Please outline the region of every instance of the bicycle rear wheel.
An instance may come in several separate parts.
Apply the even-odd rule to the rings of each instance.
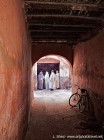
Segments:
[[[82,114],[85,110],[87,106],[87,101],[86,96],[82,96],[79,103],[79,109]]]
[[[75,93],[72,95],[71,96],[69,99],[69,104],[70,106],[74,107],[79,103],[81,96],[77,93]]]

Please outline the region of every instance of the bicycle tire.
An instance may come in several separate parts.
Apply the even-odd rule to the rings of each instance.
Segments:
[[[82,96],[79,102],[79,110],[82,114],[86,109],[87,105],[87,101],[86,96]]]
[[[77,93],[74,93],[74,95],[73,93],[69,99],[69,105],[73,107],[75,107],[80,101],[81,96]]]

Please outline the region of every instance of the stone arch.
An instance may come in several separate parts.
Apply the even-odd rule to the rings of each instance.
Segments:
[[[32,75],[33,79],[33,89],[37,89],[37,63],[39,63],[39,61],[43,59],[43,61],[46,57],[46,59],[49,58],[53,58],[54,61],[56,57],[56,60],[60,61],[58,62],[62,61],[60,65],[60,67],[61,73],[60,71],[61,75],[61,81],[62,81],[65,81],[63,83],[67,81],[70,79],[70,80],[72,83],[72,66],[70,62],[64,57],[60,55],[54,54],[50,54],[48,55],[47,55],[43,57],[42,57],[34,64],[32,69],[35,69],[31,71],[33,72],[32,73],[33,77]],[[65,76],[65,72],[64,73],[64,76],[62,76],[63,71],[67,70],[66,71],[66,75]],[[61,89],[63,87],[64,88],[64,86],[62,84],[62,82],[61,83]],[[65,69],[63,70],[62,71],[62,67]],[[71,83],[69,84],[72,85]],[[34,86],[35,84],[35,88]],[[66,78],[63,78],[64,77]]]
[[[41,58],[48,55],[52,54],[61,56],[65,58],[71,63],[69,64],[73,64],[73,59],[72,61],[73,57],[73,51],[71,46],[70,46],[66,43],[61,43],[63,44],[57,43],[35,43],[35,44],[32,48],[32,65],[35,65],[33,64]]]

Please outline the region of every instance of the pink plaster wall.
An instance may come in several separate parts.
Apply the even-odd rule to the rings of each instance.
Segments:
[[[103,31],[100,33],[95,37],[86,42],[78,44],[79,45],[75,46],[74,52],[73,69],[73,82],[74,86],[76,84],[83,88],[87,89],[88,91],[93,104],[95,114],[96,118],[100,121],[104,121],[104,31]]]
[[[23,140],[24,130],[25,130],[27,126],[28,114],[28,94],[29,90],[30,90],[28,81],[31,81],[29,80],[30,68],[30,52],[26,29],[24,16],[22,8],[22,1],[20,0],[1,0],[0,3],[0,140]]]

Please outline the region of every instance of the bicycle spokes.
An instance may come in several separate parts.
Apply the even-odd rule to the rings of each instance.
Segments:
[[[80,95],[76,93],[72,95],[69,100],[69,104],[73,107],[77,105],[79,103],[80,99]]]

